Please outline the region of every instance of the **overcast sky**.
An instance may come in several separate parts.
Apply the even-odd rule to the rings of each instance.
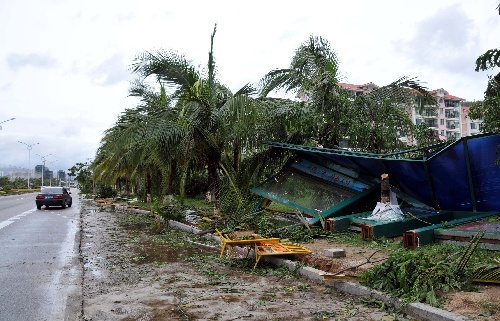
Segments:
[[[113,125],[122,110],[136,106],[137,100],[127,97],[130,81],[136,77],[128,71],[134,58],[142,52],[160,49],[172,49],[184,55],[202,68],[207,64],[210,36],[216,23],[218,27],[214,42],[214,50],[219,80],[234,92],[246,83],[255,83],[270,70],[288,66],[295,49],[312,35],[326,38],[339,57],[343,81],[356,84],[372,82],[380,86],[386,85],[403,76],[417,77],[430,89],[443,88],[453,95],[469,100],[482,100],[489,75],[499,71],[474,72],[476,58],[487,50],[500,47],[500,17],[496,8],[498,0],[342,1],[211,1],[125,0],[115,1],[93,0],[78,1],[62,0],[0,0],[0,122],[12,118],[16,119],[0,124],[0,166],[34,167],[46,155],[47,166],[52,170],[66,170],[75,164],[94,157],[104,131]],[[34,144],[30,160],[27,147],[17,141]]]

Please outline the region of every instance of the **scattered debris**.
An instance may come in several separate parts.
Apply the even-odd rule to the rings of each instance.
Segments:
[[[182,212],[185,214],[185,219],[188,223],[196,225],[200,222],[201,219],[197,211],[193,210],[186,210]]]

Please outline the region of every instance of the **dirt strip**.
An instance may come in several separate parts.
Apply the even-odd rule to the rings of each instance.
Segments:
[[[362,302],[358,299],[341,293],[333,289],[318,285],[299,276],[273,267],[259,266],[255,272],[225,264],[217,263],[219,249],[190,247],[183,249],[152,241],[155,236],[147,231],[151,227],[140,223],[124,225],[130,217],[138,214],[128,214],[119,211],[109,212],[101,210],[92,203],[82,202],[82,235],[81,252],[84,264],[83,285],[83,319],[87,321],[118,320],[310,320],[387,320],[409,320],[403,316],[381,309],[377,302]],[[197,258],[186,261],[190,257]]]

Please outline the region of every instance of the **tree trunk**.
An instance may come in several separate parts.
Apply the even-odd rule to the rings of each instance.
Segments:
[[[121,182],[120,178],[117,178],[116,183],[117,194],[120,195],[121,195]]]
[[[389,175],[384,173],[384,174],[381,175],[381,203],[388,204],[390,204],[390,188]]]
[[[191,141],[193,137],[193,133],[191,133],[187,144],[185,148],[184,155],[183,163],[181,169],[180,179],[179,196],[179,201],[181,206],[185,205],[184,204],[185,192],[185,186],[187,178],[187,175],[190,158],[189,152],[190,150]]]
[[[239,143],[235,143],[235,145],[233,149],[233,168],[236,174],[237,172],[238,174],[240,167],[240,147]]]
[[[167,187],[167,194],[169,198],[169,203],[170,205],[174,205],[174,200],[173,183],[173,179],[174,175],[172,169],[171,172],[168,178]],[[166,201],[166,199],[164,203],[165,205]]]
[[[208,170],[208,185],[209,191],[213,201],[214,201],[214,215],[219,216],[220,216],[220,204],[219,202],[220,198],[219,179],[217,169],[218,162],[214,162],[214,158],[207,164]]]
[[[179,201],[181,206],[184,205],[185,191],[185,186],[187,178],[187,166],[186,166],[181,169],[180,181],[179,192]]]
[[[146,203],[151,203],[151,174],[148,172],[146,175]]]

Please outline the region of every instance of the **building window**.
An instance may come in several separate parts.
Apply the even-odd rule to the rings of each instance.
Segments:
[[[440,125],[444,125],[444,119],[440,119]]]
[[[470,124],[471,126],[472,131],[473,130],[477,129],[477,127],[476,123],[472,123]]]
[[[440,114],[443,114],[443,108],[440,108]]]
[[[441,134],[439,135],[444,136],[445,135],[444,132],[444,130],[441,130]]]

